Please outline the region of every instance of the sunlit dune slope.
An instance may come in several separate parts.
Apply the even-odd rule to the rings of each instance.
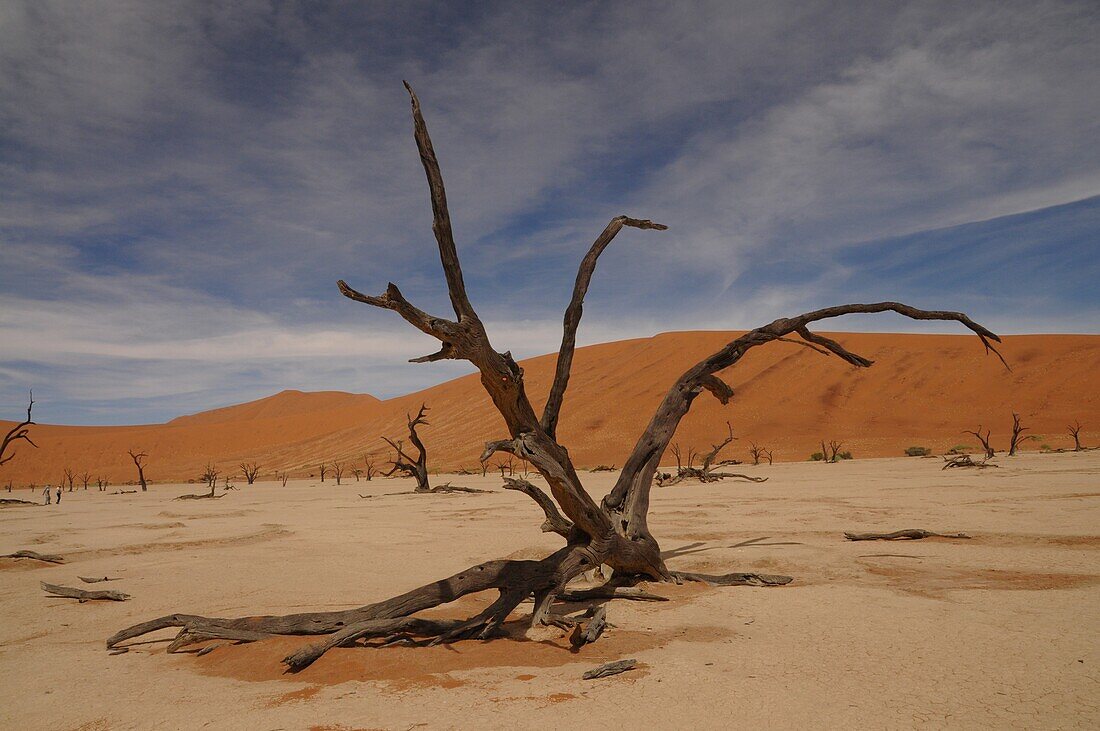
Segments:
[[[1005,449],[1014,410],[1037,437],[1026,449],[1070,447],[1065,425],[1080,419],[1088,441],[1100,442],[1100,335],[1009,335],[1001,349],[1013,370],[1007,371],[995,356],[986,356],[977,338],[961,335],[874,334],[841,333],[832,335],[850,349],[875,361],[872,368],[860,369],[793,344],[777,343],[755,349],[723,376],[737,394],[725,408],[707,394],[700,397],[676,437],[679,444],[704,449],[724,435],[728,419],[739,438],[723,456],[746,459],[750,440],[773,448],[777,460],[805,460],[821,440],[839,440],[856,458],[895,455],[911,444],[943,451],[957,444],[976,445],[974,438],[960,432],[982,425],[992,430],[993,446]],[[39,450],[20,447],[17,458],[0,469],[0,483],[58,482],[65,467],[109,477],[114,484],[135,478],[127,449],[148,452],[148,476],[154,481],[195,478],[208,461],[232,472],[241,461],[258,462],[266,479],[278,468],[301,476],[317,472],[317,464],[337,460],[360,464],[368,452],[384,463],[386,451],[381,435],[403,438],[405,413],[427,402],[430,425],[422,429],[433,469],[475,468],[484,441],[508,436],[475,374],[385,402],[361,393],[287,391],[256,401],[175,419],[165,424],[123,427],[78,427],[39,425],[33,431]],[[579,467],[622,462],[669,386],[688,367],[722,346],[738,333],[682,332],[579,348],[558,434]],[[528,393],[540,409],[553,372],[554,355],[523,361]]]

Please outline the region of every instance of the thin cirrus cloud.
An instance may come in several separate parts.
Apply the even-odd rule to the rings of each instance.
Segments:
[[[605,253],[587,304],[582,343],[636,336],[672,329],[749,327],[800,309],[854,299],[906,297],[918,304],[959,307],[1005,331],[1096,331],[1097,231],[1100,12],[1090,2],[884,3],[487,4],[105,3],[25,2],[0,7],[0,302],[0,414],[18,412],[27,387],[35,387],[43,420],[76,423],[140,423],[264,395],[282,388],[339,389],[391,396],[467,372],[464,364],[401,365],[433,345],[394,319],[338,297],[335,278],[374,292],[392,278],[421,308],[446,313],[447,301],[433,249],[426,191],[411,135],[402,78],[417,87],[442,162],[468,284],[498,346],[523,356],[554,350],[577,260],[609,218],[621,212],[666,222],[668,233],[628,231]],[[901,322],[856,319],[841,326],[897,329]]]

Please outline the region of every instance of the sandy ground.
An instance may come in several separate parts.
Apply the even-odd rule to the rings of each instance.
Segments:
[[[256,484],[213,501],[181,502],[171,498],[196,486],[156,485],[146,494],[66,493],[60,506],[1,509],[2,553],[24,548],[65,555],[64,566],[0,559],[0,673],[5,678],[0,727],[16,729],[216,729],[605,728],[840,728],[1098,728],[1100,716],[1100,452],[998,458],[1004,467],[977,472],[942,472],[939,459],[876,459],[830,465],[798,463],[744,469],[771,477],[767,484],[712,484],[656,489],[650,525],[676,568],[712,571],[752,570],[793,575],[796,582],[781,588],[652,586],[673,601],[649,604],[614,601],[608,612],[615,629],[577,655],[556,635],[534,641],[517,638],[423,649],[348,648],[334,651],[299,675],[281,675],[278,659],[302,641],[296,638],[218,648],[204,656],[164,653],[164,641],[136,645],[127,655],[108,656],[102,641],[123,626],[174,611],[229,616],[342,608],[375,601],[493,557],[538,557],[559,542],[537,531],[542,518],[532,502],[518,494],[357,497],[404,489],[408,482]],[[76,576],[120,576],[106,586],[132,593],[130,602],[78,602],[44,596],[39,581],[82,586]],[[972,541],[845,542],[843,530],[890,530],[911,527],[972,534]],[[583,670],[623,656],[639,659],[640,669],[613,678],[583,682]],[[586,475],[593,494],[606,493],[614,475]],[[497,488],[500,480],[454,476],[455,483]],[[470,598],[450,611],[473,612],[477,602]]]

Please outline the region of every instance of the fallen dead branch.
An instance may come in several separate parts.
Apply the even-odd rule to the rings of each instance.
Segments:
[[[80,580],[86,583],[96,583],[107,582],[111,581],[120,580],[120,577],[107,577],[105,576],[100,578],[77,576]]]
[[[670,573],[673,578],[679,581],[688,581],[704,583],[715,586],[779,586],[791,583],[794,579],[790,576],[750,573],[732,573],[721,575],[715,575],[699,573],[674,571]]]
[[[942,470],[953,468],[981,468],[1000,467],[1000,465],[990,462],[988,457],[984,458],[979,462],[974,461],[972,457],[967,454],[950,457],[944,457],[945,464],[943,465]]]
[[[592,473],[605,472],[612,472],[617,470],[616,465],[601,465],[603,464],[593,467],[588,471]]]
[[[28,501],[20,499],[10,498],[0,498],[0,505],[23,506],[38,506],[42,504],[34,501]]]
[[[64,563],[63,557],[59,555],[45,554],[40,554],[34,551],[26,550],[19,550],[14,553],[0,556],[0,558],[25,559],[29,559],[58,564]]]
[[[91,600],[100,600],[123,601],[130,599],[130,595],[115,590],[96,590],[92,591],[40,582],[43,590],[52,595],[61,597],[78,599],[81,603]]]
[[[606,618],[607,611],[605,606],[601,606],[595,612],[591,619],[585,624],[577,624],[570,637],[571,652],[577,653],[582,646],[595,642],[608,626]]]
[[[588,680],[601,678],[616,675],[634,669],[637,665],[637,659],[626,659],[607,663],[587,671],[582,676],[583,679]]]
[[[964,533],[948,534],[937,533],[921,529],[906,529],[888,533],[858,533],[844,532],[846,540],[855,541],[884,540],[888,541],[899,540],[918,540],[933,537],[956,539],[968,539],[972,537]]]

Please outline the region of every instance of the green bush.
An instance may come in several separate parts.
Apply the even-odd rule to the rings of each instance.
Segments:
[[[840,452],[836,455],[838,460],[849,460],[853,459],[851,452]]]
[[[909,446],[905,451],[906,456],[915,457],[922,457],[931,455],[931,451],[928,447],[914,446]]]
[[[810,461],[821,461],[825,459],[824,455],[820,452],[816,452],[810,455]]]
[[[948,450],[947,454],[955,455],[962,454],[967,454],[974,451],[972,447],[968,445],[962,444],[958,444]]]

